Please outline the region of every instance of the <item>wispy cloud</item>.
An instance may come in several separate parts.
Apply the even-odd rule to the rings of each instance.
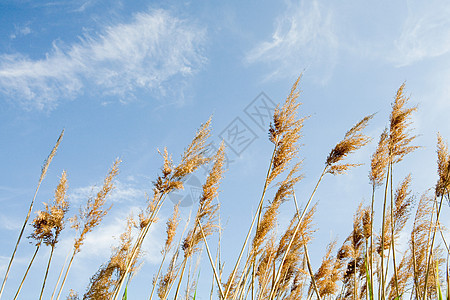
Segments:
[[[206,62],[201,50],[205,37],[205,30],[185,20],[180,19],[163,10],[155,10],[148,13],[138,13],[131,23],[105,27],[100,35],[83,37],[80,42],[67,47],[62,47],[54,43],[52,49],[43,59],[33,60],[22,54],[0,55],[0,92],[13,99],[17,99],[28,108],[48,109],[56,106],[61,99],[74,98],[82,94],[113,95],[123,102],[133,98],[137,92],[156,91],[161,96],[178,92],[185,84],[185,80],[198,70]]]
[[[108,198],[108,203],[121,203],[125,202],[130,203],[145,203],[146,199],[146,190],[132,183],[116,180],[114,183],[114,188]],[[70,202],[79,205],[84,205],[87,199],[91,197],[95,197],[96,193],[99,191],[101,184],[95,185],[76,188],[70,192],[69,197]]]
[[[19,36],[26,36],[33,32],[32,31],[28,23],[27,25],[21,26],[15,26],[15,31],[10,36],[11,39],[15,39]]]
[[[409,65],[415,62],[428,58],[436,57],[450,52],[450,2],[443,0],[432,0],[427,2],[417,1],[408,1],[408,15],[404,22],[400,36],[395,41],[396,53],[393,58],[394,62],[401,66]]]
[[[333,16],[330,10],[326,10],[316,0],[311,2],[307,1],[302,1],[299,3],[288,3],[286,11],[282,15],[277,18],[274,31],[270,40],[261,42],[252,49],[246,56],[246,61],[250,63],[261,63],[266,64],[273,70],[269,77],[278,77],[298,75],[304,68],[311,68],[321,73],[321,77],[325,75],[329,76],[334,66],[337,55],[337,49],[338,43],[337,38],[333,30]]]

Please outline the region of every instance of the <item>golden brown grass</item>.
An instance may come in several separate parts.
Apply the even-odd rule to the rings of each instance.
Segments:
[[[404,94],[405,84],[401,85],[395,95],[387,127],[381,134],[375,151],[370,158],[369,182],[371,187],[370,203],[361,202],[356,209],[351,228],[340,246],[335,238],[325,250],[321,264],[315,267],[311,262],[310,251],[317,225],[314,221],[314,215],[320,208],[314,197],[325,176],[343,174],[362,164],[346,161],[352,154],[369,143],[372,139],[363,133],[374,114],[364,117],[346,132],[343,138],[330,151],[313,190],[297,192],[297,185],[304,176],[300,173],[302,160],[299,156],[301,132],[306,117],[299,117],[299,77],[294,83],[285,101],[275,109],[268,135],[273,147],[261,195],[256,199],[256,208],[236,258],[222,261],[221,244],[215,245],[211,237],[220,230],[218,197],[220,184],[223,179],[226,149],[223,142],[213,157],[207,157],[211,118],[201,126],[181,157],[179,164],[175,164],[167,149],[160,152],[163,162],[160,174],[153,183],[153,192],[136,220],[129,216],[125,232],[120,237],[120,244],[114,248],[110,257],[91,278],[83,299],[118,299],[137,273],[142,246],[152,225],[159,221],[159,213],[169,193],[182,189],[188,176],[204,165],[211,164],[192,218],[187,219],[183,231],[177,230],[180,220],[179,204],[173,206],[173,212],[166,222],[166,236],[161,251],[161,260],[154,274],[142,274],[151,286],[146,297],[164,299],[191,299],[199,292],[196,288],[204,284],[198,281],[199,263],[205,248],[213,284],[210,298],[225,299],[354,299],[437,299],[442,292],[448,292],[449,276],[442,276],[444,263],[448,263],[442,246],[448,247],[440,220],[445,210],[443,206],[444,200],[449,198],[450,180],[450,157],[447,144],[439,134],[437,140],[437,180],[432,197],[425,193],[415,206],[412,174],[401,180],[393,176],[395,167],[419,146],[412,144],[417,136],[412,134],[411,119],[417,107],[407,107],[409,99]],[[110,208],[105,201],[114,187],[114,178],[119,174],[116,160],[97,195],[87,200],[86,205],[72,221],[77,232],[68,266],[62,267],[65,272],[56,297],[60,297],[75,255],[81,251],[86,235],[98,226]],[[53,252],[64,225],[64,217],[68,209],[66,200],[67,180],[64,172],[55,193],[55,201],[37,214],[32,224],[36,250],[30,261],[34,259],[41,243],[52,247],[41,292],[42,296]],[[292,217],[284,229],[278,219],[282,205],[291,205]],[[42,169],[40,184],[59,144],[62,134]],[[376,199],[376,189],[384,184],[384,199]],[[397,246],[408,231],[410,236],[407,245]],[[80,299],[72,290],[66,299]],[[297,203],[296,194],[310,196]],[[12,263],[23,229],[11,258]],[[218,252],[216,259],[212,257],[213,249]],[[2,285],[4,286],[8,276],[9,266]],[[377,215],[374,207],[382,207]],[[408,220],[412,214],[415,220]]]

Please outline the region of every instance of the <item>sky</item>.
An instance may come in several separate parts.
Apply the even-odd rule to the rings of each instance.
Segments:
[[[346,175],[325,177],[314,199],[318,202],[315,239],[310,246],[313,268],[317,269],[327,244],[336,237],[341,242],[351,230],[354,211],[362,200],[369,201],[371,190],[367,177],[371,155],[388,120],[392,102],[398,88],[404,83],[410,105],[419,107],[412,119],[419,149],[405,159],[395,171],[394,178],[398,184],[407,173],[412,173],[414,193],[417,198],[436,183],[436,135],[438,131],[447,141],[450,137],[448,118],[450,110],[450,3],[445,0],[415,1],[236,1],[139,1],[71,0],[49,1],[5,0],[0,3],[0,153],[3,158],[0,175],[0,274],[4,273],[39,178],[42,165],[63,128],[65,135],[38,194],[34,211],[43,209],[43,202],[50,202],[63,170],[67,171],[72,216],[93,195],[116,158],[122,159],[114,191],[108,201],[114,205],[100,227],[89,234],[80,254],[76,256],[64,293],[71,289],[82,295],[88,286],[90,276],[106,261],[124,228],[127,215],[142,208],[162,165],[158,149],[168,148],[176,163],[199,127],[212,115],[212,150],[225,140],[227,147],[227,170],[220,189],[223,257],[229,262],[224,271],[228,275],[244,238],[261,193],[272,150],[267,131],[275,105],[283,102],[296,78],[302,73],[299,116],[308,118],[302,132],[300,155],[304,179],[296,187],[297,199],[304,204],[317,181],[328,153],[352,125],[368,114],[377,113],[365,131],[374,141],[351,157],[353,161],[365,164]],[[186,183],[186,189],[169,198],[144,245],[143,265],[128,289],[130,299],[143,299],[148,296],[152,278],[158,266],[164,235],[165,219],[171,214],[172,204],[183,198],[181,214],[184,221],[195,206],[198,188],[205,176],[205,170],[199,170]],[[25,238],[21,243],[4,295],[5,300],[12,298],[34,248]],[[66,229],[56,249],[46,293],[51,293],[60,267],[71,247],[76,232]],[[21,293],[22,300],[36,297],[49,249],[40,252]],[[206,258],[203,254],[198,299],[208,299],[212,275]],[[279,220],[280,228],[288,222],[295,209],[291,201],[282,206]],[[232,135],[236,130],[244,135]]]

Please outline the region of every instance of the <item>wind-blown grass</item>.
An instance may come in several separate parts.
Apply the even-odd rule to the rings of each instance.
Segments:
[[[323,178],[342,175],[359,166],[359,162],[347,162],[348,157],[373,140],[363,132],[375,115],[371,114],[356,122],[333,147],[323,161],[323,168],[312,191],[299,191],[295,185],[304,178],[301,172],[300,141],[306,117],[299,117],[299,77],[295,82],[286,100],[276,108],[268,132],[268,140],[273,146],[261,195],[255,197],[256,210],[252,216],[251,225],[243,230],[245,235],[236,257],[223,257],[221,248],[232,247],[219,241],[219,245],[212,245],[210,237],[221,231],[218,196],[220,184],[224,177],[225,147],[223,142],[213,157],[207,156],[211,119],[202,124],[191,142],[184,151],[179,164],[175,164],[167,149],[160,152],[163,161],[160,175],[153,181],[153,195],[148,198],[137,218],[129,216],[126,230],[120,237],[120,244],[114,248],[110,257],[91,277],[86,292],[81,296],[71,290],[65,299],[125,299],[133,288],[130,284],[135,276],[145,277],[149,284],[147,299],[195,299],[201,295],[198,263],[205,248],[213,283],[210,298],[225,299],[409,299],[443,299],[445,294],[449,300],[448,244],[444,237],[441,221],[447,209],[443,204],[450,197],[450,157],[445,139],[438,133],[437,144],[437,164],[438,182],[417,200],[411,188],[414,177],[394,178],[394,168],[416,149],[411,119],[417,107],[408,107],[408,99],[404,95],[405,84],[401,85],[395,95],[387,127],[381,134],[372,157],[368,177],[372,193],[370,203],[361,202],[355,209],[352,228],[341,245],[336,238],[324,250],[321,264],[313,267],[308,250],[317,228],[313,218],[319,207],[315,201],[316,191],[323,188]],[[159,221],[159,213],[168,195],[183,188],[185,180],[202,165],[210,169],[197,204],[195,215],[184,224],[184,230],[179,230],[179,205],[174,205],[172,216],[166,222],[166,237],[161,253],[161,261],[153,274],[138,272],[143,242],[149,234],[151,226]],[[99,224],[110,208],[107,201],[119,171],[117,160],[106,177],[102,188],[71,221],[77,232],[68,266],[61,266],[62,285],[56,284],[52,297],[60,298],[75,256],[80,251],[87,234]],[[30,267],[42,242],[52,247],[41,292],[41,298],[54,249],[63,226],[68,204],[64,199],[67,188],[67,179],[64,171],[55,193],[55,203],[39,213],[32,225],[34,230],[31,235],[36,241],[36,252],[31,258]],[[278,219],[281,207],[291,201],[296,206],[288,225],[283,229]],[[15,253],[24,230],[25,225],[20,234],[2,284],[1,297]],[[44,166],[38,188],[59,143],[61,136]],[[403,252],[399,251],[400,234],[410,236]],[[383,198],[377,200],[375,191],[382,186],[384,190]],[[298,194],[309,195],[306,201],[297,203]],[[273,187],[276,191],[272,198],[268,198],[267,191]],[[16,294],[16,299],[25,281],[25,275]],[[26,225],[34,202],[34,198],[25,222]],[[376,214],[377,202],[382,209]]]

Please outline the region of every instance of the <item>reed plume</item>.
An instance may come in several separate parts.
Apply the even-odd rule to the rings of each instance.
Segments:
[[[300,131],[303,126],[304,119],[297,119],[297,111],[300,105],[297,101],[299,94],[297,89],[301,76],[299,76],[292,86],[290,93],[281,107],[277,106],[274,113],[272,122],[269,129],[269,140],[274,144],[274,148],[270,162],[263,189],[258,205],[237,260],[231,273],[226,285],[224,298],[228,297],[232,287],[240,286],[242,281],[246,276],[241,277],[239,280],[235,280],[241,260],[248,243],[255,224],[257,232],[259,230],[261,214],[266,192],[269,185],[274,179],[286,170],[293,158],[297,156],[298,150],[298,140],[300,137]],[[246,262],[242,273],[245,274],[250,266],[254,271],[255,261],[254,256],[249,256]]]
[[[450,189],[450,156],[448,150],[448,145],[444,141],[441,135],[438,133],[437,137],[438,141],[437,146],[437,154],[438,158],[437,163],[438,167],[437,170],[439,178],[435,189],[437,198],[444,195],[448,197]]]
[[[31,224],[34,230],[28,238],[33,238],[36,242],[36,249],[34,254],[23,277],[19,287],[15,295],[14,300],[18,297],[29,271],[40,248],[43,243],[48,246],[52,246],[50,257],[47,266],[40,298],[42,298],[42,294],[47,276],[54,248],[58,241],[58,237],[64,226],[64,214],[69,210],[69,205],[65,198],[67,187],[67,181],[66,174],[64,171],[55,192],[54,202],[51,206],[45,203],[44,202],[45,210],[43,211],[38,211],[36,216],[33,220]]]
[[[361,202],[354,216],[353,223],[353,229],[338,252],[338,259],[343,263],[347,263],[343,272],[344,294],[346,299],[360,299],[360,294],[364,291],[364,287],[360,284],[365,277],[365,244],[364,217],[366,209],[362,208],[362,204]]]
[[[86,293],[84,294],[83,299],[107,299],[111,297],[117,284],[119,279],[124,273],[126,265],[125,265],[131,249],[133,239],[132,230],[135,223],[132,216],[128,216],[127,221],[126,229],[120,236],[120,244],[112,249],[112,253],[108,262],[100,267],[98,271],[91,277],[89,286]],[[134,260],[132,269],[134,270],[136,267],[137,260]]]
[[[429,278],[426,278],[428,273],[427,271],[428,267],[429,255],[432,255],[431,260],[434,266],[436,261],[440,267],[443,262],[440,249],[436,248],[430,251],[431,243],[431,232],[433,232],[433,222],[431,218],[433,214],[433,200],[426,195],[423,195],[420,199],[416,213],[412,233],[411,231],[410,245],[412,254],[414,282],[414,292],[417,298],[426,298],[432,299],[436,297],[436,276],[434,267],[429,269],[430,274]]]
[[[176,234],[176,230],[178,226],[180,220],[179,215],[179,203],[174,206],[172,217],[167,221],[166,226],[166,239],[165,244],[161,252],[163,256],[157,273],[153,279],[152,286],[152,290],[150,294],[149,299],[151,300],[163,265],[167,255],[169,252],[172,246],[173,240],[175,238]]]
[[[73,251],[60,288],[56,299],[59,299],[72,264],[75,255],[81,251],[81,247],[87,234],[93,230],[97,226],[98,226],[111,207],[105,208],[106,200],[108,196],[114,188],[113,180],[117,175],[119,171],[118,167],[121,161],[117,158],[104,180],[103,185],[99,192],[96,194],[95,198],[89,198],[84,208],[80,209],[79,215],[77,215],[71,218],[72,226],[74,228],[78,231],[78,235],[75,239],[73,247]]]
[[[16,252],[29,219],[34,205],[35,200],[41,184],[46,175],[50,164],[56,153],[61,141],[64,134],[64,128],[59,136],[55,145],[46,159],[42,167],[40,177],[32,200],[29,207],[27,214],[20,232],[14,249],[7,267],[0,291],[0,298],[1,298],[13,261],[15,257]]]
[[[341,269],[342,265],[341,260],[337,259],[336,257],[332,257],[332,252],[333,252],[337,242],[336,239],[328,244],[326,252],[322,259],[322,263],[317,271],[314,275],[314,278],[317,284],[319,291],[320,296],[325,298],[334,295],[338,292],[339,287],[337,282],[342,279]],[[309,289],[311,294],[312,288],[312,282]]]
[[[388,150],[389,148],[390,161],[395,164],[399,162],[409,153],[420,147],[416,146],[411,146],[410,144],[417,136],[413,135],[413,136],[410,135],[411,131],[410,127],[411,123],[410,119],[413,112],[417,110],[417,107],[406,108],[405,106],[408,102],[409,98],[405,97],[404,92],[405,83],[403,83],[397,91],[392,107],[392,111],[390,117],[389,137]]]
[[[189,231],[182,245],[182,249],[184,252],[184,258],[179,277],[179,281],[175,297],[176,298],[179,292],[179,289],[188,257],[189,258],[200,249],[199,246],[201,240],[205,239],[219,228],[217,223],[219,204],[213,204],[213,200],[218,196],[218,190],[224,171],[223,167],[225,159],[225,147],[224,142],[222,142],[214,158],[214,163],[208,175],[205,183],[202,188],[202,194],[199,201],[199,206],[194,221],[194,228]]]
[[[179,255],[179,251],[177,248],[177,250],[172,257],[167,271],[163,276],[161,276],[159,283],[158,281],[158,286],[157,293],[159,297],[161,300],[166,299],[170,291],[170,289],[175,281],[177,277],[176,276],[179,270],[179,268],[176,264]]]
[[[260,248],[264,241],[267,235],[275,226],[278,211],[282,203],[286,201],[289,196],[292,196],[294,187],[297,182],[301,180],[302,175],[297,175],[297,173],[300,168],[300,164],[297,163],[290,171],[285,180],[277,184],[279,187],[276,193],[274,198],[269,205],[265,211],[262,217],[260,224],[257,229],[253,240],[251,253],[256,256],[260,253]]]
[[[378,186],[382,185],[385,177],[388,163],[388,157],[389,151],[387,146],[388,144],[388,132],[386,128],[381,135],[375,152],[372,156],[371,161],[371,169],[369,174],[369,178],[370,182],[374,188]]]
[[[147,204],[146,213],[141,214],[140,219],[140,234],[135,242],[128,261],[126,270],[119,282],[112,299],[116,300],[119,294],[131,266],[130,264],[135,258],[151,226],[156,220],[158,213],[164,202],[166,196],[171,192],[178,189],[183,189],[183,182],[187,176],[195,171],[201,166],[209,162],[211,160],[206,156],[207,146],[206,142],[210,134],[211,117],[205,123],[201,125],[190,145],[186,148],[183,154],[179,165],[174,166],[171,157],[165,148],[163,155],[164,163],[161,169],[162,173],[153,184],[153,199]]]
[[[369,121],[373,118],[374,114],[362,118],[363,119],[356,124],[345,134],[344,139],[339,142],[331,151],[326,160],[325,165],[328,167],[327,172],[334,175],[344,173],[351,168],[360,165],[358,164],[345,163],[337,164],[341,161],[347,157],[351,153],[355,151],[369,143],[370,138],[361,133],[361,132],[367,125]]]
[[[303,124],[306,118],[298,119],[298,108],[302,104],[296,101],[300,94],[297,89],[301,76],[299,76],[291,89],[290,93],[282,106],[277,106],[273,116],[273,121],[270,125],[269,132],[269,139],[275,146],[273,162],[271,168],[270,174],[268,178],[268,183],[271,183],[275,178],[286,170],[291,162],[298,154],[298,141],[301,135],[300,132],[303,127]]]

